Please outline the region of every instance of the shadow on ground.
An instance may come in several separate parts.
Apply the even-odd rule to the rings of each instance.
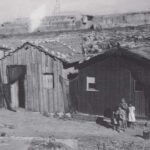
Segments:
[[[96,123],[103,126],[107,128],[112,128],[112,126],[110,122],[105,120],[104,121],[104,117],[99,117],[96,119]]]

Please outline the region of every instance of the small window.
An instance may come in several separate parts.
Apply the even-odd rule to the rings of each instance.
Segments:
[[[44,88],[49,89],[53,89],[54,87],[54,78],[52,73],[44,73],[43,76]]]
[[[87,77],[86,80],[86,90],[89,91],[97,91],[96,86],[95,77]]]
[[[134,87],[135,91],[143,91],[144,89],[143,90],[143,85],[139,82],[138,81],[134,81]]]

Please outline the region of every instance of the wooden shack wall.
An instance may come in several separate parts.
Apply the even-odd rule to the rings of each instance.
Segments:
[[[150,68],[140,61],[135,59],[118,56],[119,57],[109,56],[103,60],[99,60],[98,62],[89,64],[87,65],[85,64],[80,68],[78,78],[71,83],[70,86],[71,100],[74,108],[79,111],[85,113],[103,115],[109,108],[113,108],[119,104],[122,97],[126,98],[127,102],[133,102],[136,106],[136,115],[139,117],[150,117],[150,95],[148,91],[150,90]],[[95,77],[97,91],[86,91],[86,78],[87,76],[91,77]],[[135,91],[134,82],[136,80],[143,84],[143,88],[144,86],[143,92],[139,92]]]
[[[123,69],[119,66],[119,62],[115,59],[113,58],[109,58],[99,63],[93,64],[84,68],[83,68],[79,71],[78,82],[77,86],[79,87],[77,96],[75,95],[74,97],[78,97],[78,106],[76,106],[79,111],[86,113],[94,114],[99,115],[103,115],[103,114],[119,104],[122,97],[124,97],[128,100],[132,99],[131,98],[130,89],[130,73],[127,69]],[[87,91],[86,88],[86,81],[87,77],[95,77],[96,87],[97,91]],[[73,100],[73,103],[75,103],[75,100]],[[73,90],[71,91],[75,91],[77,90]]]
[[[38,50],[35,47],[27,45],[29,46],[25,46],[9,56],[5,57],[4,59],[0,60],[1,74],[3,84],[4,83],[8,83],[7,75],[6,73],[6,69],[8,65],[25,65],[27,69],[25,80],[25,97],[26,109],[33,111],[46,112],[60,112],[64,111],[64,105],[62,90],[59,80],[59,77],[62,73],[62,63],[58,60],[53,58]],[[54,88],[50,89],[45,87],[44,85],[46,84],[43,78],[43,73],[50,73],[53,75],[54,81]]]

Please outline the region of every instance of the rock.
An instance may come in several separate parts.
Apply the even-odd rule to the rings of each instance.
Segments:
[[[49,113],[45,112],[42,114],[46,117],[50,117]]]
[[[143,137],[146,141],[146,139],[150,139],[150,131],[149,130],[145,130],[144,132],[143,130]]]
[[[55,113],[50,113],[50,117],[53,117],[54,119]]]
[[[66,112],[65,117],[69,118],[73,118],[72,117],[71,113],[67,113]]]
[[[15,126],[13,125],[8,125],[7,127],[10,129],[15,129]]]
[[[59,118],[63,118],[64,117],[64,113],[62,112],[61,112],[57,113],[57,114]]]
[[[78,148],[78,141],[74,139],[56,139],[56,142],[60,143],[67,146],[69,148],[71,149],[69,150],[73,149],[71,150],[77,150]]]
[[[150,123],[149,122],[145,122],[144,126],[146,127],[150,127]]]
[[[3,131],[0,135],[1,137],[5,137],[6,135],[5,131],[4,133]]]

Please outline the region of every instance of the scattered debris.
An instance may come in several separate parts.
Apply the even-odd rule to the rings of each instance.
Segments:
[[[50,117],[50,114],[46,112],[45,112],[42,114],[46,117]]]
[[[149,140],[150,138],[150,130],[144,130],[143,133],[143,137],[145,140]]]
[[[7,133],[4,132],[0,133],[0,135],[1,137],[5,137],[7,135],[5,134]]]
[[[44,150],[42,149],[47,150],[51,149],[54,150],[77,150],[78,146],[78,141],[73,139],[57,139],[53,136],[51,136],[47,139],[49,140],[34,140],[31,144],[31,145],[28,150]]]
[[[15,129],[15,126],[14,125],[6,124],[0,124],[1,129],[2,128]]]
[[[59,112],[58,114],[57,112],[57,115],[59,119],[64,118],[64,113],[63,112]]]
[[[66,112],[65,117],[69,118],[73,118],[72,117],[71,113],[67,113]]]
[[[144,126],[146,127],[150,127],[150,123],[149,122],[145,122]]]

